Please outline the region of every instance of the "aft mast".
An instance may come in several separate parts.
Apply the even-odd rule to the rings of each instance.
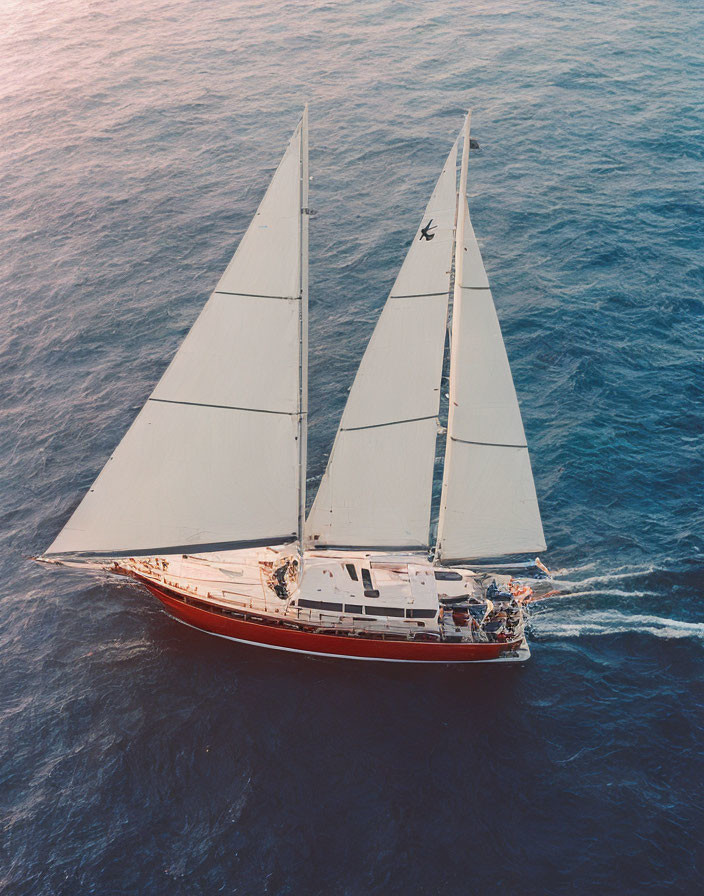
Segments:
[[[440,506],[435,553],[435,561],[439,558],[441,541],[444,533],[445,515],[449,482],[450,457],[452,445],[451,435],[454,421],[456,383],[453,374],[454,360],[457,356],[460,330],[459,323],[461,304],[460,300],[464,261],[463,254],[465,218],[464,209],[467,185],[471,116],[471,110],[468,110],[463,129],[463,147],[461,161],[459,189],[457,195],[457,204],[454,254],[454,283],[451,326],[448,420]]]

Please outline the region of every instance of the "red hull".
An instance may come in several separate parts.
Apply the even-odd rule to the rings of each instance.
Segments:
[[[521,642],[481,644],[464,644],[400,641],[312,633],[273,624],[264,624],[228,617],[192,605],[144,580],[140,579],[150,592],[160,600],[170,614],[180,621],[205,632],[253,645],[323,656],[354,659],[393,661],[450,663],[494,660],[500,658],[500,654],[517,649]]]

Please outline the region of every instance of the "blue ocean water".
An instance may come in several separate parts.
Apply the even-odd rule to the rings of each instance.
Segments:
[[[0,891],[15,894],[293,894],[676,893],[697,891],[704,870],[703,697],[704,666],[703,255],[704,8],[686,0],[551,3],[546,0],[396,0],[104,1],[26,0],[6,4],[0,39],[0,368],[2,372],[0,610]],[[320,478],[351,379],[443,160],[469,105],[480,149],[471,157],[470,202],[521,400],[548,544],[545,560],[557,571],[561,595],[532,612],[532,661],[523,668],[403,669],[309,660],[229,645],[177,625],[137,588],[35,566],[28,558],[48,545],[125,430],[193,321],[247,225],[306,100],[311,113],[311,492]]]

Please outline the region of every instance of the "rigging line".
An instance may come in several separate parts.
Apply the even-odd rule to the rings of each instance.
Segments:
[[[528,448],[527,444],[515,445],[517,444],[496,443],[492,443],[460,439],[455,437],[451,437],[452,441],[464,444],[473,445],[495,447],[501,447],[521,449]]]
[[[460,286],[461,289],[481,291],[490,291],[490,286]]]
[[[301,298],[300,295],[294,296],[269,295],[249,293],[224,291],[225,290],[215,290],[213,294],[235,296],[281,300],[290,301],[297,301]]]
[[[299,411],[291,412],[280,411],[265,409],[260,409],[236,406],[230,406],[214,404],[156,398],[149,398],[148,401],[163,403],[192,406],[232,410],[257,413],[292,416],[299,416]]]
[[[437,420],[437,415],[425,416],[427,417],[409,418],[404,420],[390,421],[390,422],[367,425],[351,427],[340,427],[340,431],[354,431],[385,427],[397,425],[414,422],[418,422],[430,420]]]

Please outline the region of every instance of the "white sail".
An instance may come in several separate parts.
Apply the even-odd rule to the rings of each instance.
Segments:
[[[305,377],[307,321],[307,211],[307,140],[304,114],[252,222],[222,278],[147,403],[46,555],[101,555],[200,552],[259,543],[275,544],[298,538],[305,477],[301,475],[302,447],[305,443]]]
[[[454,144],[412,244],[375,329],[350,392],[328,464],[306,526],[306,538],[315,546],[386,548],[427,548],[428,539],[440,385],[446,325],[453,235],[456,204],[457,148]]]
[[[469,134],[467,126],[459,197],[464,220],[458,222],[450,372],[450,405],[445,466],[438,530],[437,560],[446,564],[481,558],[545,550],[545,543],[525,435],[511,372],[487,277],[470,219],[465,195],[466,161]]]

